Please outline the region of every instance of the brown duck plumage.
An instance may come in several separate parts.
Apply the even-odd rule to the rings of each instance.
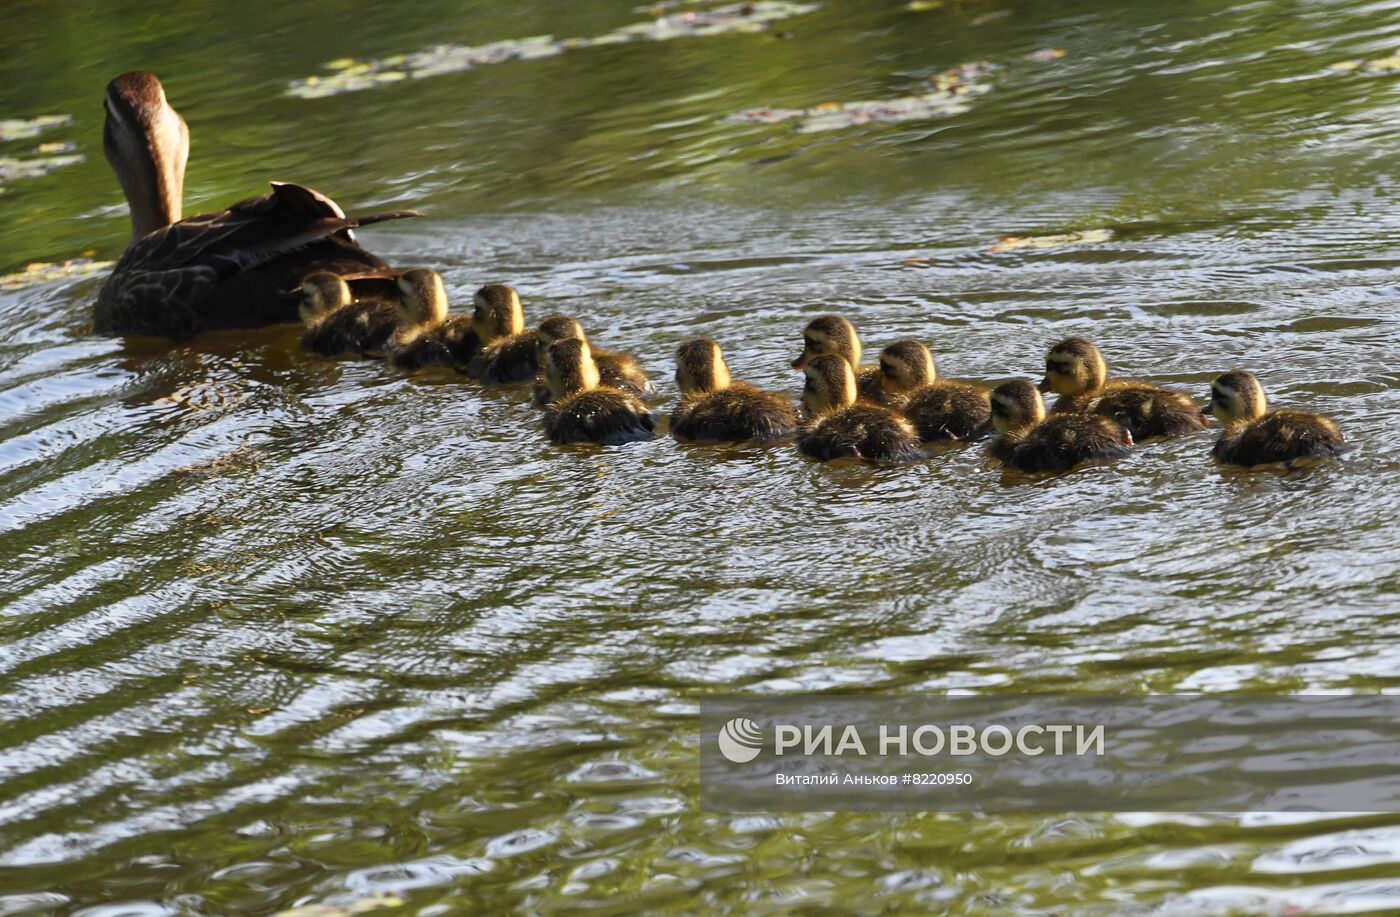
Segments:
[[[288,293],[312,270],[361,275],[389,269],[385,262],[356,245],[352,229],[382,221],[420,215],[411,209],[350,218],[332,200],[310,188],[274,181],[270,193],[238,202],[224,211],[181,219],[183,179],[188,150],[188,131],[182,118],[168,102],[159,80],[149,72],[133,71],[113,79],[107,88],[104,151],[122,185],[131,211],[133,234],[128,247],[99,293],[94,312],[94,331],[104,334],[142,334],[184,338],[206,330],[249,327],[297,319],[297,299]]]

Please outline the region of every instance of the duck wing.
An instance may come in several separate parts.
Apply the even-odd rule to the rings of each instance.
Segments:
[[[369,273],[387,269],[387,264],[357,246],[352,229],[382,221],[422,215],[410,209],[349,218],[329,197],[295,184],[274,182],[270,193],[238,202],[222,212],[194,216],[146,235],[128,248],[99,294],[94,313],[94,331],[105,334],[152,334],[179,338],[215,328],[253,327],[275,321],[296,320],[296,300],[283,294],[311,270],[333,270],[341,274]]]

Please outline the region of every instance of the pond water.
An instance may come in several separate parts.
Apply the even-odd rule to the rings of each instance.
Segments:
[[[1393,816],[716,815],[697,808],[697,699],[712,692],[1275,692],[1395,689],[1400,658],[1400,327],[1395,121],[1400,115],[1400,5],[1393,0],[1168,4],[991,0],[921,4],[837,0],[738,32],[660,28],[631,43],[577,42],[522,56],[499,44],[475,64],[310,99],[287,92],[300,80],[392,71],[394,55],[540,36],[597,38],[659,15],[621,3],[360,2],[160,5],[10,3],[0,57],[0,119],[69,114],[73,121],[0,143],[0,274],[37,262],[116,258],[128,232],[121,196],[100,152],[101,96],[107,78],[138,65],[158,72],[193,131],[186,213],[219,208],[282,177],[332,193],[349,211],[419,206],[430,218],[364,231],[363,241],[397,264],[438,266],[458,304],[488,280],[516,284],[530,314],[576,313],[599,343],[635,351],[673,399],[671,352],[688,335],[716,337],[739,378],[792,390],[801,323],[827,311],[853,317],[871,348],[904,336],[927,341],[948,376],[991,380],[1038,373],[1048,344],[1075,333],[1093,337],[1120,371],[1203,392],[1218,371],[1253,368],[1277,402],[1333,414],[1357,447],[1343,458],[1297,474],[1221,472],[1208,458],[1211,432],[1141,449],[1119,464],[1034,483],[1005,480],[969,448],[903,469],[814,465],[790,447],[684,448],[665,438],[617,449],[548,446],[523,392],[300,355],[293,327],[207,336],[176,347],[94,338],[86,328],[99,277],[71,276],[0,291],[0,913],[264,913],[311,904],[405,907],[422,914],[504,912],[1394,913],[1400,910],[1400,818]],[[928,95],[931,76],[981,61],[970,87],[897,124],[849,107],[767,124],[735,113]],[[83,156],[38,176],[11,163],[44,155]],[[1088,241],[1044,247],[997,240],[1076,233]]]

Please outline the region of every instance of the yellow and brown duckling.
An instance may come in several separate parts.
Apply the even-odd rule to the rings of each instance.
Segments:
[[[383,356],[399,324],[397,304],[386,299],[368,298],[352,301],[352,290],[343,276],[323,271],[307,274],[300,286],[301,298],[299,314],[306,328],[300,339],[302,349],[328,357],[349,356]]]
[[[536,376],[539,368],[536,356],[536,331],[525,329],[523,309],[517,292],[506,284],[489,284],[479,289],[474,297],[473,328],[483,347],[468,368],[471,375],[488,385],[524,382]]]
[[[481,347],[468,315],[448,315],[448,302],[442,279],[434,270],[414,269],[403,272],[398,281],[400,295],[399,312],[399,328],[390,343],[390,363],[398,369],[414,370],[435,366],[464,369]]]
[[[848,457],[879,463],[899,463],[913,461],[926,457],[916,431],[903,416],[883,406],[858,400],[855,372],[848,361],[837,355],[820,355],[806,360],[804,368],[806,378],[802,402],[809,421],[799,434],[798,445],[803,454],[822,461]]]
[[[1007,467],[1024,473],[1063,472],[1087,462],[1115,459],[1128,455],[1133,441],[1131,433],[1108,417],[1089,413],[1059,413],[1048,417],[1036,386],[1027,380],[1013,380],[997,387],[990,395],[993,423],[1000,436],[989,445],[987,453]]]
[[[590,350],[600,375],[600,384],[645,398],[655,394],[655,388],[644,370],[631,355],[592,347],[590,342]],[[582,327],[576,319],[568,316],[556,315],[542,321],[535,333],[536,360],[542,371],[534,386],[533,401],[536,406],[546,406],[553,398],[543,374],[546,350],[557,340],[573,338],[589,342]]]
[[[706,338],[698,338],[681,343],[676,352],[677,367],[676,380],[684,398],[671,415],[670,430],[678,439],[697,441],[731,441],[764,440],[791,434],[800,425],[797,410],[788,397],[782,394],[762,390],[742,382],[733,381],[718,344]]]
[[[812,358],[822,355],[835,355],[846,359],[852,367],[856,377],[858,398],[876,404],[884,404],[888,400],[882,384],[879,366],[861,365],[862,347],[859,336],[851,322],[841,316],[823,316],[811,320],[803,329],[803,351],[792,363],[793,369],[803,369]]]
[[[923,344],[913,341],[901,341],[889,345],[882,350],[879,363],[882,385],[887,396],[914,426],[922,442],[945,441],[967,441],[979,438],[991,432],[991,408],[988,391],[963,383],[938,379],[935,362],[930,352]]]
[[[1091,412],[1110,418],[1130,431],[1136,441],[1182,435],[1203,429],[1209,424],[1188,395],[1148,383],[1109,381],[1107,363],[1097,347],[1084,338],[1073,337],[1056,344],[1046,357],[1046,375],[1040,386],[1041,392],[1052,392],[1060,396],[1054,404],[1054,413]]]
[[[598,369],[586,342],[575,337],[554,342],[546,352],[545,373],[554,398],[544,414],[544,430],[555,444],[587,442],[615,445],[651,438],[655,425],[655,419],[641,400],[629,393],[600,385]]]
[[[1204,409],[1226,426],[1212,453],[1220,462],[1248,467],[1290,461],[1300,458],[1333,455],[1343,451],[1346,439],[1337,423],[1324,415],[1292,410],[1268,411],[1266,396],[1257,378],[1249,372],[1236,370],[1221,375],[1212,382],[1210,400]]]

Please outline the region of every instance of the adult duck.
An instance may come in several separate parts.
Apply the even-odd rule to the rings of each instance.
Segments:
[[[132,235],[128,247],[98,295],[94,313],[94,331],[103,334],[140,334],[185,338],[206,330],[250,327],[297,319],[298,299],[285,291],[296,289],[305,275],[314,271],[366,276],[388,271],[388,264],[357,245],[351,229],[380,221],[421,215],[410,209],[350,218],[330,199],[310,188],[274,181],[271,193],[241,201],[222,211],[181,219],[183,182],[189,144],[187,124],[167,100],[161,82],[150,72],[130,71],[109,82],[105,99],[104,152],[122,187],[131,213]]]

